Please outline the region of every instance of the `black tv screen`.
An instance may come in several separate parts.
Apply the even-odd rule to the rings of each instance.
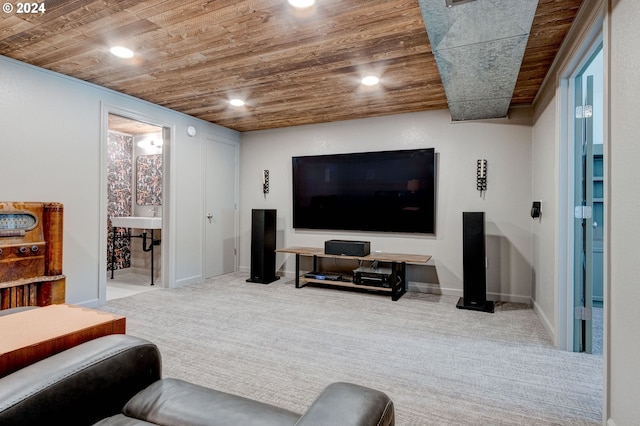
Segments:
[[[346,230],[434,234],[435,230],[435,153],[433,148],[422,149],[292,157],[293,183],[293,227],[307,229]]]

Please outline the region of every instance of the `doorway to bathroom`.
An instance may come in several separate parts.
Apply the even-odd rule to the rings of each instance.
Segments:
[[[107,218],[106,265],[107,276],[106,285],[106,300],[118,298],[163,287],[162,248],[162,233],[164,165],[163,149],[167,131],[163,127],[109,112],[108,117],[107,144],[106,149]]]

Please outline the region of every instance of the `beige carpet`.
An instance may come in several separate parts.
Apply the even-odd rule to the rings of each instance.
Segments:
[[[517,304],[498,304],[494,314],[455,309],[457,297],[408,293],[395,303],[383,296],[313,287],[295,289],[292,282],[282,279],[268,285],[246,283],[247,274],[235,273],[176,290],[159,290],[111,301],[99,309],[127,316],[127,333],[151,340],[159,346],[163,357],[164,375],[178,378],[302,412],[326,385],[335,381],[348,381],[380,389],[395,401],[398,425],[600,425],[602,416],[602,357],[556,350],[533,310]]]

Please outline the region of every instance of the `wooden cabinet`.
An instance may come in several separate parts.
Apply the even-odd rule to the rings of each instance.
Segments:
[[[59,203],[27,202],[0,202],[0,309],[5,309],[24,306],[43,306],[65,302],[65,277],[62,273],[63,233],[63,205]]]

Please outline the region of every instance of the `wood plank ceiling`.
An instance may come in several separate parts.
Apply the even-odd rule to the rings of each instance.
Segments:
[[[137,97],[239,131],[247,131],[447,108],[447,102],[417,0],[318,0],[309,11],[294,10],[285,0],[217,0],[213,1],[135,0],[46,0],[46,12],[34,14],[0,13],[0,54]],[[511,106],[531,105],[583,0],[539,0],[538,6],[512,100]],[[124,45],[136,51],[134,58],[123,60],[111,55],[108,50],[115,45]],[[368,74],[379,75],[382,83],[372,88],[362,86],[359,79]],[[230,98],[242,98],[247,104],[239,108],[228,105]]]

